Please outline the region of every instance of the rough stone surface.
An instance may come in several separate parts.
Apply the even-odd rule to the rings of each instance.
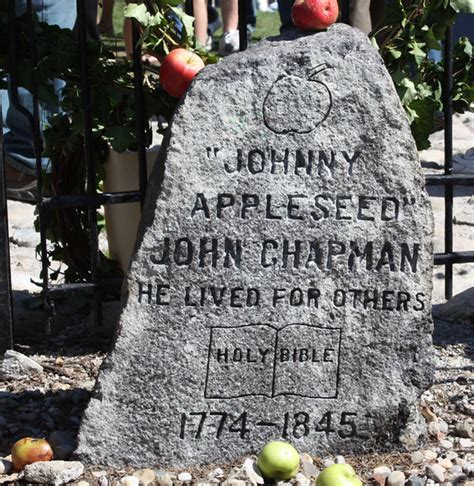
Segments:
[[[22,476],[23,480],[27,482],[48,484],[56,486],[68,483],[77,479],[84,473],[84,467],[80,462],[74,461],[69,462],[63,461],[50,461],[48,462],[37,462],[26,466],[23,471]]]
[[[178,108],[151,179],[136,252],[127,277],[126,302],[114,348],[106,360],[81,427],[78,452],[83,460],[94,463],[177,466],[231,460],[259,450],[270,439],[298,440],[299,448],[313,454],[328,452],[339,454],[403,444],[418,448],[425,429],[418,413],[420,393],[431,383],[431,328],[432,218],[413,139],[391,79],[366,37],[350,27],[338,24],[327,31],[307,36],[265,41],[202,71]]]
[[[2,358],[0,358],[0,380],[11,379],[20,379],[33,373],[42,372],[43,370],[42,366],[30,358],[18,352],[11,350],[7,350]]]

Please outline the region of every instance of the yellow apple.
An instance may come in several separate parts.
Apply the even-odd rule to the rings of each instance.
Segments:
[[[49,443],[44,439],[37,439],[28,437],[19,440],[13,445],[11,453],[13,466],[14,470],[18,472],[23,470],[24,467],[29,464],[40,461],[50,461],[53,457],[53,451]]]
[[[316,486],[363,486],[362,481],[357,476],[353,468],[348,464],[334,464],[324,469],[319,475],[317,479]]]
[[[300,464],[300,457],[298,451],[289,443],[278,441],[273,441],[265,445],[265,446],[259,454],[257,464],[262,474],[265,478],[272,479],[286,480],[295,476],[298,472]]]

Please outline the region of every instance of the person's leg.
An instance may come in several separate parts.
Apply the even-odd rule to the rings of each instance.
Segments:
[[[10,87],[9,90],[1,90],[0,94],[2,105],[2,120],[4,139],[4,148],[6,155],[6,163],[11,165],[7,172],[11,174],[11,168],[20,173],[24,173],[32,176],[36,174],[36,161],[33,146],[33,138],[31,126],[27,117],[15,108],[12,101],[12,91]],[[40,21],[66,28],[73,29],[76,19],[76,1],[71,2],[71,8],[65,9],[61,0],[34,0],[32,5]],[[17,95],[20,105],[32,113],[33,107],[33,101],[31,93],[23,88],[17,88]],[[41,129],[47,122],[47,118],[59,108],[41,104],[40,109],[40,119]],[[26,0],[16,0],[16,9],[18,16],[26,12]],[[52,82],[58,95],[63,85],[62,81],[56,80]],[[42,158],[43,169],[47,169],[48,159]]]
[[[281,22],[280,31],[282,33],[291,29],[296,28],[292,20],[291,14],[291,10],[294,0],[278,0],[278,10]]]
[[[221,0],[221,12],[223,24],[223,32],[224,32],[219,44],[219,54],[224,56],[238,51],[240,46],[240,42],[238,28],[238,0]]]
[[[208,45],[207,44],[208,34],[208,13],[207,0],[193,0],[193,11],[195,20],[194,23],[194,30],[196,39],[204,46]]]
[[[99,31],[101,33],[110,34],[114,34],[113,21],[113,13],[115,2],[115,0],[102,0],[102,10],[100,18],[98,25]]]
[[[238,0],[221,0],[221,12],[223,23],[223,29],[224,33],[238,29]]]
[[[349,22],[352,26],[357,28],[366,34],[370,33],[372,29],[372,25],[370,13],[371,0],[349,0]]]

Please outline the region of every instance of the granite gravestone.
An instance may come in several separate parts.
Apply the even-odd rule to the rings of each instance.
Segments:
[[[415,446],[423,431],[418,412],[418,398],[431,381],[431,331],[432,215],[409,126],[390,78],[380,58],[364,35],[345,25],[336,25],[327,31],[304,37],[270,39],[202,71],[178,108],[161,154],[164,170],[157,169],[152,176],[139,243],[127,279],[127,298],[114,348],[106,360],[81,427],[78,453],[83,460],[95,463],[176,466],[232,460],[260,449],[270,439],[286,439],[308,453],[361,451],[402,445]]]

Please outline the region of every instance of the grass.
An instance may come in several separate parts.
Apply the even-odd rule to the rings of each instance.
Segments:
[[[278,12],[267,12],[257,11],[257,22],[256,29],[252,36],[252,42],[261,40],[266,37],[276,35],[279,33],[280,21]],[[123,0],[116,0],[113,14],[114,36],[104,36],[104,42],[111,47],[118,53],[124,52],[123,37],[123,24],[125,1]],[[222,30],[220,29],[215,33],[214,40],[216,41],[222,36]]]

